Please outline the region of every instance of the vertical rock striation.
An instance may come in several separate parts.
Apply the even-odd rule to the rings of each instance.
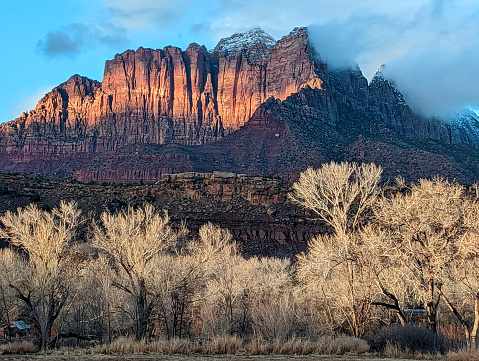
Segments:
[[[47,94],[34,109],[11,122],[0,126],[0,147],[3,151],[1,158],[4,164],[9,162],[50,161],[67,157],[87,158],[96,153],[116,150],[126,145],[146,143],[196,145],[212,142],[234,131],[247,122],[259,106],[268,98],[272,96],[282,100],[305,86],[321,88],[322,82],[320,75],[324,70],[324,64],[318,64],[312,59],[305,29],[296,29],[289,35],[277,42],[263,31],[256,28],[245,34],[236,34],[227,39],[222,39],[216,48],[210,52],[204,47],[193,43],[184,51],[176,47],[169,46],[158,50],[140,48],[136,51],[129,50],[106,62],[103,83],[76,75]]]

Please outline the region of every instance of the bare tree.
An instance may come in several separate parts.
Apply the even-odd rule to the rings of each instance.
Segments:
[[[9,286],[15,290],[16,297],[22,301],[27,308],[37,331],[40,336],[41,349],[46,349],[49,345],[53,325],[68,298],[70,289],[71,273],[77,267],[75,263],[70,262],[68,248],[75,235],[76,228],[79,220],[79,212],[74,203],[66,203],[62,202],[59,208],[54,208],[50,213],[39,209],[34,205],[30,205],[23,209],[18,209],[16,213],[8,211],[0,219],[5,228],[0,230],[0,236],[9,239],[12,244],[21,248],[27,254],[19,259],[21,272],[18,278],[11,281]]]
[[[252,258],[246,261],[252,280],[246,289],[248,297],[248,306],[251,316],[252,329],[255,336],[267,340],[285,340],[294,336],[297,331],[296,302],[293,291],[293,287],[291,265],[289,260],[282,260],[275,258]]]
[[[158,258],[162,271],[157,275],[156,282],[157,293],[161,295],[158,310],[159,317],[163,325],[164,331],[170,337],[182,337],[189,334],[192,328],[200,323],[197,315],[201,301],[205,303],[205,292],[207,281],[215,276],[216,271],[237,255],[236,245],[232,240],[231,232],[209,222],[200,227],[199,237],[190,241],[187,246],[174,255],[168,255]]]
[[[356,337],[363,336],[369,321],[369,314],[372,300],[374,295],[372,290],[373,276],[369,262],[369,255],[353,235],[348,235],[349,243],[345,244],[334,235],[325,235],[317,237],[310,241],[308,253],[298,256],[298,275],[301,282],[308,290],[311,296],[315,297],[319,303],[319,310],[323,315],[323,321],[334,331],[343,331],[347,330]]]
[[[9,336],[9,340],[12,341],[11,338],[10,325],[12,320],[18,316],[19,307],[15,302],[15,295],[12,288],[8,286],[12,281],[18,279],[18,274],[22,272],[23,261],[15,251],[10,248],[0,249],[0,322],[5,323],[7,328],[7,332]]]
[[[372,305],[383,307],[394,312],[399,322],[404,326],[407,322],[406,316],[403,310],[406,304],[413,307],[417,303],[415,295],[409,286],[407,279],[396,276],[401,273],[402,263],[397,261],[394,250],[395,248],[394,240],[390,237],[389,231],[381,227],[374,221],[359,231],[358,236],[360,240],[359,246],[363,257],[366,257],[372,282],[374,283],[374,295],[372,299]]]
[[[381,190],[379,184],[381,177],[382,169],[374,164],[340,163],[331,162],[318,169],[309,168],[300,175],[299,181],[293,184],[292,200],[313,211],[324,221],[332,227],[337,237],[341,238],[345,237],[356,229],[364,212],[375,202]]]
[[[307,286],[321,290],[323,300],[328,303],[330,319],[334,324],[333,308],[341,313],[340,318],[347,320],[348,327],[353,335],[360,336],[364,331],[371,303],[371,278],[368,255],[363,253],[362,242],[357,233],[359,229],[361,217],[374,203],[380,193],[379,181],[381,177],[382,169],[373,164],[339,163],[331,162],[316,170],[310,168],[301,174],[298,182],[293,185],[292,199],[313,211],[323,220],[333,228],[335,234],[315,237],[310,241],[308,254],[298,256],[298,274]]]
[[[429,327],[435,332],[437,328],[437,310],[441,297],[451,307],[453,306],[444,293],[443,285],[448,282],[448,278],[452,267],[460,260],[474,255],[477,250],[477,205],[465,198],[464,187],[456,183],[451,183],[439,177],[432,180],[421,180],[412,186],[407,194],[397,194],[390,198],[382,198],[379,209],[378,217],[389,233],[389,250],[392,258],[401,263],[401,273],[397,277],[403,277],[416,291],[426,307]]]
[[[158,255],[174,251],[177,242],[185,230],[176,231],[170,226],[168,214],[162,216],[155,212],[153,206],[147,205],[144,207],[136,210],[130,207],[126,211],[115,214],[104,212],[101,217],[101,224],[94,224],[93,245],[107,255],[111,261],[111,265],[116,273],[116,277],[112,284],[132,297],[134,307],[135,335],[138,340],[143,339],[146,334],[151,315],[157,301],[157,295],[150,293],[148,281],[156,270],[152,261]]]

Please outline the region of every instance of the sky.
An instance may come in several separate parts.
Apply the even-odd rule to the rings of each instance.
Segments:
[[[333,68],[358,64],[369,80],[381,65],[385,64],[383,75],[393,80],[414,110],[428,116],[447,116],[465,107],[479,110],[479,1],[472,0],[220,0],[21,0],[1,2],[0,38],[2,47],[0,62],[3,84],[0,91],[0,123],[11,120],[32,109],[43,95],[75,74],[102,81],[105,60],[112,59],[116,53],[142,46],[156,49],[171,45],[185,49],[192,41],[212,49],[221,38],[259,26],[278,40],[289,33],[294,27],[307,26],[313,43],[320,56]]]

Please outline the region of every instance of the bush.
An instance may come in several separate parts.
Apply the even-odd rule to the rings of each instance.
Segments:
[[[377,334],[365,336],[365,338],[371,347],[371,351],[381,352],[385,352],[386,349],[394,349],[400,352],[414,353],[418,352],[423,353],[435,353],[439,352],[444,353],[447,348],[446,342],[443,336],[439,334],[435,334],[430,330],[422,326],[409,324],[404,326],[398,325],[394,325],[383,328]]]

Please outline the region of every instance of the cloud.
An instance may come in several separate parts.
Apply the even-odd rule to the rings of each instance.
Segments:
[[[415,111],[427,116],[438,116],[447,117],[466,106],[479,107],[479,40],[479,6],[465,0],[435,0],[422,5],[413,12],[403,12],[393,11],[380,14],[372,10],[363,9],[352,14],[347,18],[321,23],[314,23],[309,26],[311,39],[323,59],[332,67],[340,67],[358,63],[369,80],[381,64],[386,63],[384,75],[394,81],[408,103]]]
[[[478,88],[475,83],[479,78],[479,3],[468,0],[409,0],[395,1],[373,0],[305,0],[293,2],[289,0],[214,0],[210,1],[190,0],[102,0],[103,14],[101,25],[72,24],[47,34],[37,45],[38,50],[49,57],[61,56],[72,57],[92,46],[115,46],[128,43],[128,38],[134,40],[135,46],[163,47],[170,41],[174,45],[185,46],[185,42],[198,42],[212,49],[221,38],[259,26],[278,39],[297,26],[308,26],[312,41],[320,56],[332,67],[345,66],[358,63],[366,77],[370,79],[382,63],[386,64],[385,75],[393,79],[414,109],[427,115],[442,114],[467,105],[479,108]]]
[[[403,0],[399,6],[396,2],[389,2],[385,5],[385,0],[363,0],[359,1],[345,0],[304,0],[300,1],[282,0],[220,0],[209,12],[208,30],[212,33],[222,36],[228,36],[235,32],[246,30],[254,26],[259,26],[277,38],[286,34],[295,27],[313,24],[326,24],[330,22],[342,22],[347,19],[353,14],[361,13],[374,14],[378,16],[389,14],[411,13],[429,0]]]
[[[37,41],[37,50],[41,53],[48,57],[68,57],[73,58],[87,48],[98,45],[112,47],[126,45],[128,42],[124,29],[108,24],[104,26],[89,25],[78,23],[73,23],[61,29],[47,33],[44,38]]]
[[[215,3],[210,1],[207,18],[201,18],[190,26],[190,31],[196,34],[203,34],[204,38],[216,39],[249,29],[254,26],[260,26],[276,38],[280,38],[296,26],[308,26],[311,39],[320,56],[333,68],[358,64],[369,80],[383,63],[387,64],[384,75],[394,80],[414,110],[428,116],[438,115],[443,116],[467,106],[479,108],[479,57],[479,3],[468,0],[408,0],[398,1],[368,0],[359,1],[347,0],[304,0],[298,3],[287,0],[221,0]]]
[[[129,0],[104,0],[113,22],[120,25],[125,28],[132,31],[148,29],[161,29],[165,30],[169,27],[173,26],[181,20],[189,11],[193,7],[201,5],[202,2],[197,0],[137,0],[133,1]]]

